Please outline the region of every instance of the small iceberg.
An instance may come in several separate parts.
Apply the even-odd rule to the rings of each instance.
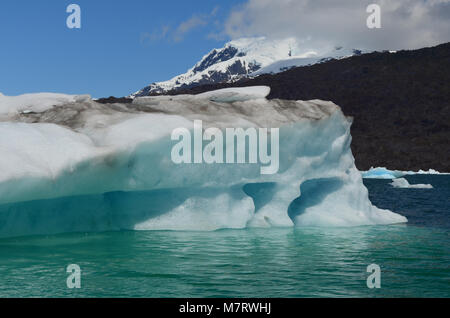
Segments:
[[[433,189],[433,186],[430,184],[415,184],[411,185],[405,178],[397,178],[399,179],[394,179],[392,183],[389,183],[395,188],[406,188],[425,189]]]
[[[428,171],[420,170],[416,172],[410,171],[390,170],[384,167],[379,167],[375,168],[371,167],[368,171],[361,171],[363,178],[368,179],[393,179],[400,178],[406,175],[446,175],[450,174],[450,173],[444,173],[433,169],[429,169]]]
[[[395,179],[403,176],[407,174],[406,172],[395,170],[388,170],[388,169],[384,167],[380,167],[374,168],[373,167],[367,171],[362,171],[362,174],[363,178],[370,179]]]
[[[410,172],[409,174],[418,174],[435,175],[449,175],[450,173],[439,172],[439,171],[432,169],[427,170],[429,171],[420,170],[417,172],[412,172],[412,173]]]
[[[215,102],[229,103],[241,101],[247,101],[252,100],[263,99],[267,97],[270,93],[270,87],[266,86],[256,86],[252,87],[228,88],[202,93],[194,96],[199,99],[204,99]]]

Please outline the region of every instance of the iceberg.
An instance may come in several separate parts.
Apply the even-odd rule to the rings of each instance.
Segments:
[[[425,189],[433,189],[433,186],[430,184],[415,184],[411,185],[405,178],[397,178],[399,179],[394,179],[392,183],[390,183],[393,187],[398,188],[406,188]]]
[[[416,172],[414,171],[406,171],[394,170],[390,170],[384,167],[378,167],[376,168],[372,167],[367,171],[362,171],[363,178],[368,179],[394,179],[402,177],[408,175],[446,175],[450,174],[450,173],[445,173],[432,169],[427,170],[429,171],[420,170]]]
[[[268,100],[264,98],[270,88],[254,88],[220,91],[198,96],[157,97],[137,99],[131,104],[100,104],[87,97],[66,96],[48,101],[48,96],[36,95],[27,97],[32,112],[17,111],[20,97],[3,97],[0,123],[0,237],[87,231],[135,230],[184,230],[207,231],[229,228],[315,226],[349,226],[402,223],[408,221],[404,216],[372,206],[350,149],[351,138],[350,131],[351,122],[334,103],[317,100],[305,101]],[[171,139],[172,130],[183,127],[193,131],[194,120],[202,120],[204,129],[211,127],[223,130],[233,127],[244,128],[279,128],[279,173],[265,175],[260,173],[261,163],[235,164],[176,164],[171,159],[171,151],[175,142]]]
[[[374,168],[373,167],[367,171],[363,171],[362,174],[363,178],[372,179],[393,179],[401,177],[407,174],[406,172],[395,170],[388,170],[388,169],[384,167],[380,167]]]
[[[420,174],[431,175],[449,175],[450,173],[443,172],[439,172],[439,171],[433,169],[425,170],[425,171],[421,169],[419,171],[415,172],[408,172],[408,174],[417,174],[422,175]]]

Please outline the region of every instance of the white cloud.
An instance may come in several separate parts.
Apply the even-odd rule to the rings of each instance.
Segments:
[[[295,37],[309,46],[316,48],[327,46],[343,45],[347,47],[371,49],[410,49],[433,45],[450,41],[450,0],[248,0],[244,4],[233,9],[224,25],[224,33],[233,39],[241,37],[254,36],[264,36],[276,38],[287,37]],[[381,6],[382,29],[367,29],[366,22],[368,15],[365,8],[373,2]]]
[[[149,44],[153,42],[163,40],[167,40],[176,42],[180,42],[184,39],[185,35],[197,28],[204,27],[212,22],[217,14],[219,7],[215,7],[210,13],[204,14],[194,14],[188,19],[180,23],[173,29],[168,26],[163,26],[151,32],[145,32],[141,33],[141,44]]]
[[[145,32],[141,33],[140,42],[144,45],[152,43],[152,42],[160,40],[165,38],[169,32],[171,27],[167,26],[163,26],[159,29],[155,30],[151,32]]]
[[[194,15],[189,19],[181,23],[176,29],[173,37],[175,41],[181,41],[183,38],[185,34],[198,27],[207,25],[209,20],[207,16],[200,16]]]

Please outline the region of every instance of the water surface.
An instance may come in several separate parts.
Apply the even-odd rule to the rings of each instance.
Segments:
[[[450,297],[450,221],[449,212],[450,176],[409,176],[409,183],[431,183],[436,189],[393,189],[386,180],[365,180],[374,204],[408,216],[408,225],[368,226],[349,228],[311,228],[224,230],[212,232],[133,232],[83,233],[3,239],[0,240],[0,297]],[[66,280],[68,275],[65,270],[68,264],[78,264],[82,270],[82,289],[67,289]],[[367,266],[374,263],[381,267],[381,289],[368,289],[366,285]]]

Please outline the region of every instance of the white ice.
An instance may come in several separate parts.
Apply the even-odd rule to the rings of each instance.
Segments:
[[[231,88],[227,88],[214,91],[207,92],[200,94],[196,95],[197,98],[202,99],[206,99],[211,101],[227,103],[265,98],[270,94],[270,88],[266,86],[255,86],[253,87]]]
[[[384,167],[379,167],[375,168],[373,167],[366,171],[362,171],[363,178],[370,179],[393,179],[402,177],[402,176],[419,174],[426,175],[448,175],[449,173],[440,172],[433,169],[429,169],[428,171],[420,170],[416,172],[412,171],[390,170]]]
[[[430,184],[409,184],[409,182],[404,178],[397,178],[399,179],[394,179],[392,183],[390,183],[393,187],[398,188],[405,188],[424,189],[431,189],[434,187]]]
[[[372,179],[394,179],[405,175],[406,173],[402,171],[394,170],[390,170],[384,167],[380,167],[374,168],[372,167],[370,170],[366,171],[362,171],[362,174],[363,178]]]
[[[56,106],[60,106],[68,103],[81,102],[90,99],[90,95],[71,95],[51,93],[25,94],[17,96],[6,96],[0,93],[0,115],[5,115],[17,113],[42,112]]]

